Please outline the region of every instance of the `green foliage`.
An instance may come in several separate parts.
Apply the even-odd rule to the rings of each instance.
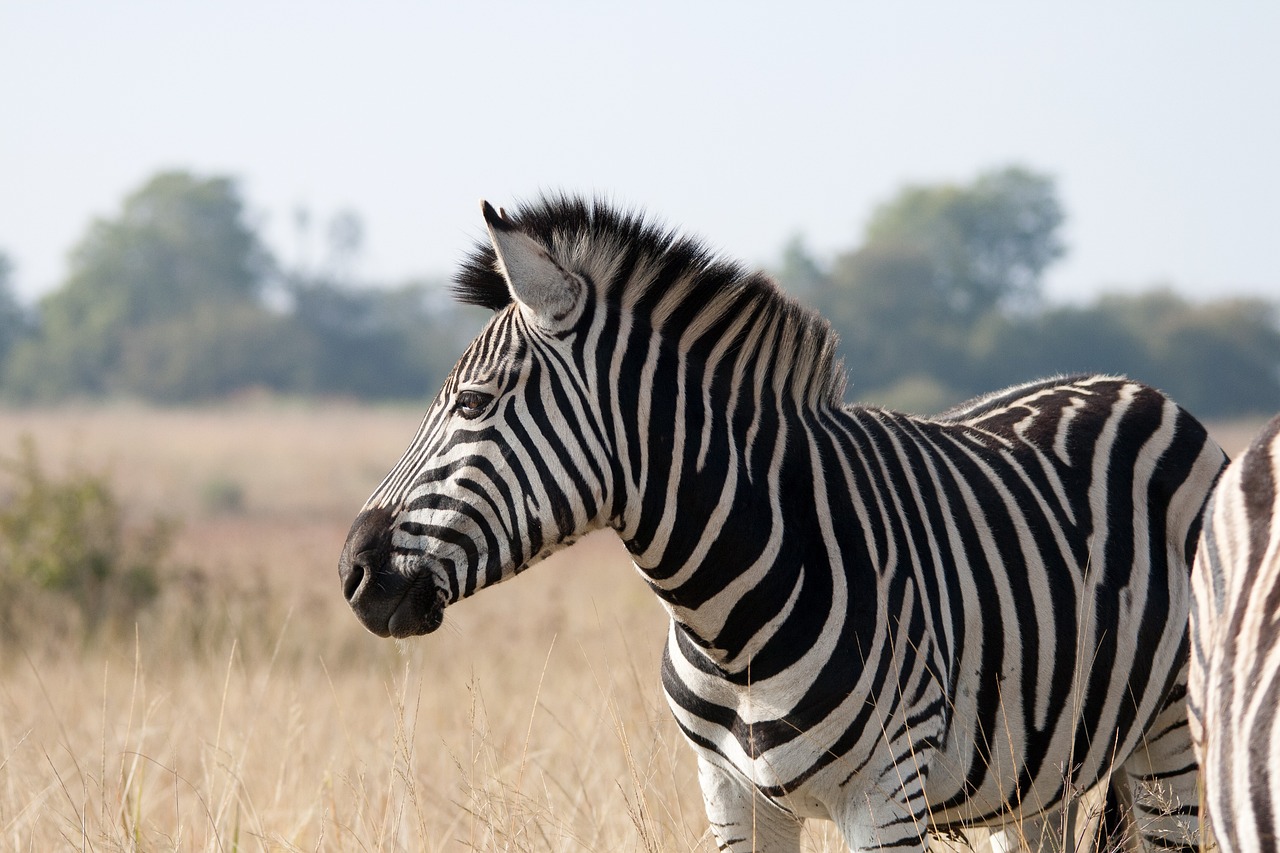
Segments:
[[[1144,338],[1121,318],[1094,305],[1057,307],[1034,315],[1014,316],[992,316],[979,326],[969,343],[965,369],[973,375],[987,379],[990,387],[1014,384],[1034,377],[1068,373],[1098,372],[1129,375],[1146,381],[1152,381],[1151,361]]]
[[[923,253],[931,262],[934,287],[958,316],[971,323],[995,309],[1036,301],[1042,272],[1066,251],[1057,233],[1064,217],[1052,178],[1017,167],[1010,167],[981,174],[970,186],[909,186],[873,213],[866,232],[865,247],[905,247]]]
[[[183,171],[157,174],[125,200],[120,214],[113,219],[96,221],[71,255],[71,277],[57,298],[51,300],[46,310],[68,317],[89,317],[98,312],[111,312],[110,321],[134,326],[181,317],[209,303],[242,304],[255,302],[272,262],[245,218],[244,207],[235,183],[226,177],[200,178]]]
[[[397,289],[358,288],[323,278],[294,280],[289,289],[294,304],[290,319],[297,334],[309,340],[314,357],[308,363],[308,375],[301,388],[311,393],[376,398],[421,398],[434,392],[483,322],[484,309],[461,307],[449,301],[432,304],[432,298],[443,294],[443,287],[417,282]]]
[[[18,457],[0,462],[0,472],[5,477],[0,495],[0,610],[7,631],[23,618],[18,611],[43,596],[75,611],[88,635],[110,619],[126,623],[159,593],[160,571],[174,532],[173,524],[157,518],[141,531],[131,528],[107,476],[75,470],[60,478],[48,474],[40,463],[33,440],[23,440]]]
[[[11,280],[12,272],[12,265],[6,254],[0,253],[0,365],[4,362],[11,350],[21,341],[29,337],[31,333],[30,323],[26,313],[19,304],[13,293]]]
[[[840,350],[851,379],[850,389],[859,400],[921,412],[936,411],[974,394],[1047,375],[1082,372],[1121,373],[1163,388],[1195,413],[1207,417],[1273,412],[1280,408],[1280,330],[1274,305],[1257,300],[1225,300],[1195,305],[1166,290],[1132,296],[1107,296],[1088,306],[1039,306],[1040,275],[1064,250],[1056,232],[1063,219],[1051,179],[1013,167],[985,174],[968,186],[908,187],[873,214],[862,247],[841,255],[826,267],[810,255],[798,239],[789,243],[778,274],[784,285],[820,310],[842,335]]]
[[[117,216],[94,222],[72,254],[72,270],[65,284],[41,303],[39,334],[17,345],[3,364],[3,392],[8,399],[22,401],[126,395],[170,404],[218,398],[250,389],[377,398],[422,398],[437,386],[482,321],[456,306],[431,302],[443,289],[416,284],[396,289],[359,288],[350,273],[362,241],[363,226],[356,215],[347,211],[332,218],[327,229],[328,249],[321,272],[291,271],[281,276],[289,309],[267,306],[266,285],[277,268],[247,221],[236,184],[225,177],[201,178],[181,171],[156,175],[125,200]],[[311,216],[302,210],[297,217],[303,243]],[[0,345],[4,344],[4,289],[0,285]]]
[[[952,388],[943,385],[930,375],[913,375],[899,379],[863,398],[860,402],[893,410],[925,415],[942,411],[960,401],[962,395],[958,395]]]
[[[873,212],[861,247],[839,255],[826,271],[793,240],[779,274],[787,288],[793,287],[830,320],[841,334],[841,354],[850,373],[852,390],[861,399],[908,399],[914,408],[932,399],[946,403],[958,401],[975,384],[970,351],[981,327],[1019,308],[1024,312],[1038,301],[1041,274],[1064,251],[1058,233],[1063,217],[1051,179],[1020,168],[1013,167],[982,174],[969,186],[909,186]],[[890,390],[906,381],[904,392]]]
[[[238,189],[231,179],[170,172],[157,175],[126,198],[116,216],[93,222],[75,249],[67,282],[42,302],[36,327],[9,294],[9,264],[0,254],[0,394],[19,401],[122,394],[170,404],[218,398],[250,389],[373,399],[422,398],[434,391],[485,318],[486,311],[454,305],[438,281],[385,288],[362,286],[353,273],[363,240],[363,224],[349,211],[329,218],[318,265],[310,265],[311,215],[296,212],[300,261],[294,269],[279,269],[248,222]],[[1054,373],[1090,371],[1123,373],[1162,387],[1202,417],[1280,410],[1280,334],[1274,305],[1252,300],[1192,304],[1168,292],[1107,297],[1087,306],[1044,306],[1041,297],[1041,276],[1065,251],[1059,232],[1065,217],[1052,178],[1024,168],[1008,167],[981,174],[968,184],[908,186],[873,212],[860,245],[825,263],[812,255],[798,236],[785,245],[778,276],[790,291],[825,315],[841,335],[841,350],[856,398],[925,412],[993,388]]]
[[[259,298],[272,261],[247,221],[235,183],[226,178],[199,178],[184,172],[167,172],[154,177],[126,199],[117,217],[95,221],[71,254],[71,274],[63,286],[42,301],[39,338],[18,347],[6,372],[7,391],[15,397],[38,398],[105,394],[117,390],[126,347],[140,331],[187,318],[210,307],[225,311],[261,309]]]
[[[827,288],[829,283],[826,273],[822,267],[809,251],[802,237],[794,236],[784,245],[777,277],[786,284],[787,290],[798,299],[805,302],[815,301]]]
[[[944,295],[936,286],[932,264],[925,252],[903,245],[891,247],[869,246],[836,259],[826,289],[821,291],[820,308],[842,334],[841,353],[857,385],[880,388],[909,376],[934,376],[945,381],[964,342],[965,329],[957,323]]]
[[[277,392],[297,390],[315,356],[316,342],[299,333],[291,322],[253,305],[207,306],[191,314],[146,326],[131,334],[122,347],[119,362],[107,390],[169,404],[222,397],[249,389],[264,389]]]
[[[1190,410],[1205,417],[1280,411],[1280,333],[1274,306],[1259,300],[1233,299],[1194,304],[1168,291],[1154,291],[1134,296],[1105,296],[1089,306],[1056,308],[1033,316],[994,318],[973,338],[969,369],[974,376],[991,378],[994,386],[1042,375],[1089,371],[1121,373],[1160,387]]]
[[[1109,297],[1099,301],[1098,311],[1120,319],[1144,344],[1152,383],[1164,388],[1191,410],[1212,413],[1270,413],[1280,410],[1280,326],[1277,322],[1277,306],[1259,299],[1221,299],[1196,306],[1170,292],[1156,292],[1135,297]]]

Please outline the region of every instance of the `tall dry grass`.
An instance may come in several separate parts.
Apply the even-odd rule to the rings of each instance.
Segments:
[[[108,471],[124,501],[140,519],[159,513],[181,519],[172,575],[159,603],[133,627],[85,639],[65,613],[31,611],[18,638],[0,633],[0,848],[16,850],[613,850],[710,850],[693,761],[662,700],[657,673],[666,619],[613,538],[595,535],[528,574],[450,609],[444,629],[429,637],[398,645],[367,634],[345,608],[336,575],[336,557],[354,512],[412,437],[419,414],[416,410],[260,401],[205,409],[163,410],[125,405],[0,412],[0,454],[13,454],[23,433],[34,437],[44,458]],[[843,850],[832,826],[814,823],[804,841],[808,850]]]
[[[395,644],[339,637],[351,624],[289,610],[286,602],[233,605],[229,626],[196,648],[174,619],[140,627],[135,639],[93,648],[8,649],[5,656],[0,701],[0,829],[6,848],[40,850],[66,845],[82,849],[527,850],[693,849],[702,830],[696,793],[687,783],[683,754],[655,701],[649,657],[627,645],[645,627],[603,614],[573,618],[567,627],[555,607],[540,608],[509,594],[454,620],[454,628],[432,642]]]
[[[455,608],[437,636],[399,645],[367,635],[347,610],[336,577],[336,558],[351,517],[415,432],[417,413],[407,410],[260,403],[204,410],[158,410],[127,406],[0,413],[0,454],[13,451],[21,434],[34,435],[43,457],[110,472],[119,493],[140,519],[159,512],[182,518],[172,580],[134,629],[83,639],[66,613],[26,613],[35,629],[4,640],[0,660],[0,846],[6,849],[383,850],[698,850],[704,826],[691,761],[661,701],[656,673],[665,619],[614,541],[591,539],[514,582]],[[208,501],[210,482],[236,501]]]

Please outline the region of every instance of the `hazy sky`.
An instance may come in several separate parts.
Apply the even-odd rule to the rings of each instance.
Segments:
[[[292,212],[302,204],[322,217],[348,207],[364,216],[367,240],[360,272],[383,281],[448,272],[481,231],[478,198],[505,204],[550,188],[599,193],[644,209],[751,263],[771,264],[788,236],[800,233],[822,254],[853,246],[872,208],[907,182],[968,181],[981,170],[1017,162],[1056,176],[1067,213],[1070,255],[1047,279],[1055,299],[1085,299],[1101,290],[1168,282],[1196,298],[1246,292],[1280,299],[1280,4],[1271,2],[990,3],[744,2],[363,2],[0,0],[0,249],[13,258],[19,293],[29,298],[60,283],[66,254],[93,216],[111,215],[124,195],[162,167],[235,175],[274,249],[289,258],[297,251]]]

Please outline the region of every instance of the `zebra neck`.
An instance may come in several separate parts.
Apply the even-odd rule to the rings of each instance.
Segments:
[[[727,408],[706,416],[706,433],[685,437],[667,452],[668,464],[646,482],[632,536],[623,535],[637,565],[673,617],[716,666],[727,670],[745,669],[753,657],[759,663],[782,627],[798,603],[825,608],[832,606],[832,589],[845,584],[845,577],[836,578],[822,542],[815,479],[820,478],[820,414],[776,401],[747,416],[733,417]]]

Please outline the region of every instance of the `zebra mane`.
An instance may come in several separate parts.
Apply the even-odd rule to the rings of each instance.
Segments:
[[[700,242],[645,219],[639,212],[616,209],[603,200],[552,194],[504,213],[509,222],[547,248],[560,265],[590,281],[600,298],[650,315],[661,314],[663,333],[677,336],[700,315],[730,319],[743,311],[755,311],[758,325],[779,321],[778,347],[773,361],[788,355],[789,381],[807,387],[807,396],[835,406],[841,403],[845,385],[844,371],[835,356],[837,336],[825,319],[784,293],[769,277],[718,255]],[[458,301],[499,311],[514,301],[498,268],[494,248],[485,240],[468,255],[455,277],[453,292]]]

